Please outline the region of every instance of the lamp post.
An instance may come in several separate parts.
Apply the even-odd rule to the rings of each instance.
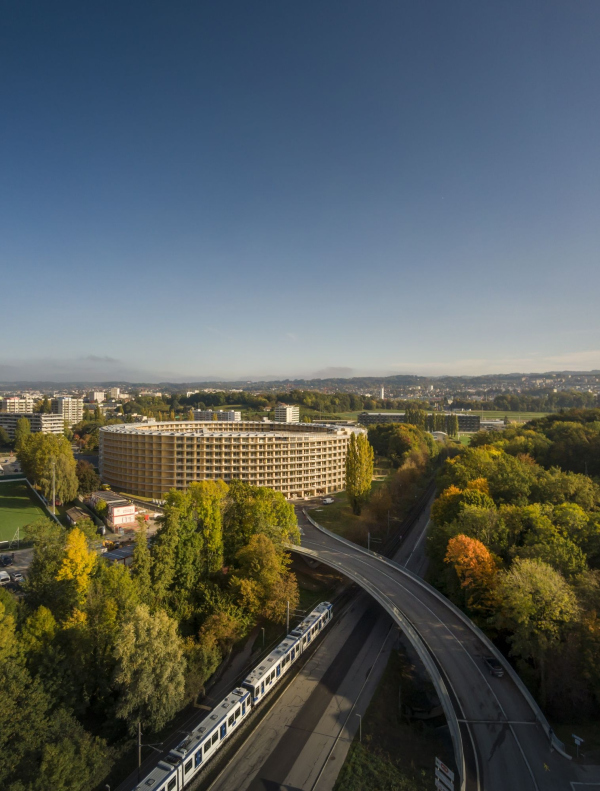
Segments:
[[[265,628],[263,627],[261,627],[262,635],[262,646],[264,650],[265,644]]]
[[[362,715],[358,714],[355,715],[359,718],[359,742],[362,743]]]
[[[53,457],[51,461],[52,465],[52,497],[53,515],[56,516],[56,507],[55,484],[55,460]]]

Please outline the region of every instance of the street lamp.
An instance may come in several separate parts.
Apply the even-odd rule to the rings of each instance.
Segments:
[[[262,638],[263,650],[265,646],[265,628],[263,627],[261,627],[262,634]]]
[[[358,714],[355,715],[359,718],[359,742],[362,743],[362,715]]]

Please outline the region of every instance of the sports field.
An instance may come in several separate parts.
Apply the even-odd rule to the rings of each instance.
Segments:
[[[21,481],[0,482],[0,542],[10,541],[14,538],[17,528],[22,527],[45,515],[43,510],[39,504],[35,502],[34,497],[30,492],[29,487]]]

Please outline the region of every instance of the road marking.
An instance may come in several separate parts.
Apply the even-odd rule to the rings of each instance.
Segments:
[[[400,582],[381,570],[380,573],[387,577],[391,581],[415,599],[430,612],[433,617],[439,622],[459,645],[466,655],[471,661],[487,685],[495,699],[507,722],[509,722],[504,709],[491,685],[479,666],[467,650],[462,642],[439,616],[426,604]],[[528,769],[536,791],[539,791],[539,787],[527,758],[512,726],[509,723],[509,727],[518,746],[524,761]],[[355,557],[355,560],[368,566],[371,565],[361,558]],[[346,553],[342,553],[349,557],[353,557]]]
[[[479,760],[474,739],[469,725],[465,723],[470,738],[474,756],[476,772],[476,783],[477,791],[480,791],[481,787]],[[388,602],[391,611],[401,611],[389,597],[386,593],[376,588],[375,584],[370,581],[357,571],[352,571],[355,575],[363,579],[365,582],[378,590],[379,595]],[[452,683],[444,671],[445,678],[441,681],[450,687],[460,711],[464,718],[465,714],[460,700],[454,689]],[[432,650],[423,636],[419,632],[419,636],[427,650],[433,654]],[[343,572],[343,568],[334,560],[330,560],[329,564]],[[393,582],[397,582],[383,571],[383,575],[389,578]],[[340,551],[341,555],[351,558],[352,556]],[[412,624],[411,620],[405,615],[403,617]],[[327,561],[322,559],[321,562],[327,563]],[[318,547],[320,545],[314,544]]]
[[[459,645],[464,652],[473,664],[485,682],[496,701],[509,727],[529,772],[536,791],[540,791],[531,767],[513,727],[509,722],[503,707],[485,675],[461,641],[447,625],[433,610],[397,579],[391,576],[382,570],[378,570],[378,573],[384,576],[408,594],[429,611],[436,621],[440,623],[443,627]],[[344,556],[359,563],[366,565],[373,570],[369,562],[358,556],[358,549],[355,554],[350,554],[341,550],[336,550],[336,554]],[[470,734],[473,745],[476,758],[476,765],[478,772],[478,785],[479,783],[479,773],[478,760],[472,735],[466,722]],[[462,711],[462,706],[455,692],[454,694]]]
[[[538,725],[537,721],[517,721],[495,720],[488,720],[460,719],[459,717],[458,722],[473,724],[479,724],[514,725]]]
[[[425,526],[413,548],[408,558],[404,564],[407,569],[409,562],[420,543],[427,531],[430,523],[430,519],[428,519]]]

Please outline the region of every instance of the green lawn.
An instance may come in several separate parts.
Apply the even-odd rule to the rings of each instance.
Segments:
[[[40,503],[30,491],[28,486],[21,481],[0,482],[0,542],[11,541],[14,537],[17,529],[26,525],[45,515]]]
[[[367,509],[363,509],[362,514],[357,516],[353,513],[345,491],[331,495],[334,499],[334,504],[320,505],[308,511],[309,515],[317,522],[328,529],[347,539],[366,546],[367,542],[367,533],[370,528],[370,521]],[[382,480],[374,480],[372,484],[372,493],[386,482]]]

